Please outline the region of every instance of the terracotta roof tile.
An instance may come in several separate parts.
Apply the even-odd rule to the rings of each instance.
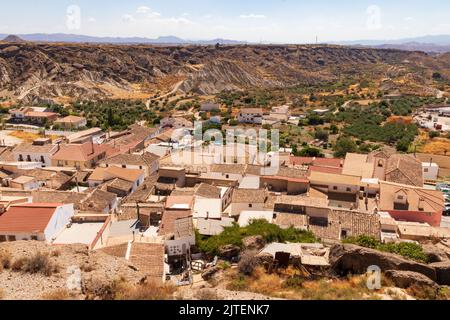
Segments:
[[[18,232],[31,233],[35,232],[40,233],[44,232],[57,207],[62,204],[38,203],[31,204],[28,204],[13,206],[5,213],[0,216],[0,232]]]

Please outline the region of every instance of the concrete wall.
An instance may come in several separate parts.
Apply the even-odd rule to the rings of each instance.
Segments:
[[[433,213],[411,211],[389,210],[388,212],[395,220],[412,222],[427,223],[433,227],[440,227],[442,218],[442,211]]]
[[[232,216],[236,216],[240,215],[242,211],[265,211],[264,204],[262,203],[231,203],[230,212]]]
[[[6,237],[6,241],[25,241],[32,240],[31,237],[33,236],[37,237],[37,241],[46,241],[44,233],[33,234],[27,233],[22,233],[6,232],[2,232],[1,234],[0,232],[0,236],[4,236]],[[8,237],[11,236],[15,237],[15,240],[8,240]]]
[[[66,225],[70,223],[71,218],[74,214],[74,204],[68,204],[60,206],[56,209],[44,232],[46,241],[51,242],[53,237],[54,237],[65,228]]]
[[[15,160],[15,161],[19,162],[21,158],[19,157],[22,156],[22,161],[26,162],[28,158],[29,155],[31,159],[31,162],[38,162],[42,163],[42,167],[48,167],[52,165],[51,158],[52,154],[54,153],[33,153],[17,152],[13,152],[13,156]],[[43,163],[41,157],[43,157],[44,162]],[[56,152],[56,148],[55,146],[55,150]]]
[[[429,163],[427,166],[423,166],[423,174],[424,180],[431,181],[435,181],[438,179],[439,167],[437,166],[429,166]]]

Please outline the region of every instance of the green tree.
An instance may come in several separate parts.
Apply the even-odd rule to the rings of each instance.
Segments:
[[[350,138],[348,137],[342,137],[338,139],[334,148],[334,156],[338,158],[342,158],[346,156],[347,153],[352,153],[357,152],[358,148],[357,144]]]
[[[304,157],[312,157],[323,158],[324,156],[324,155],[319,149],[310,147],[305,147],[307,148],[303,148],[299,153],[298,151],[297,156]]]
[[[440,136],[440,133],[437,131],[430,131],[429,134],[430,139],[432,139],[436,138]]]

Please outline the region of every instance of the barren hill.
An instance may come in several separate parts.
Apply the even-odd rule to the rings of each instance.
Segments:
[[[114,97],[120,91],[150,94],[160,90],[168,90],[177,83],[183,81],[178,89],[186,92],[191,91],[202,94],[211,94],[226,90],[238,90],[252,88],[280,88],[345,78],[356,78],[368,75],[374,79],[402,77],[411,73],[415,82],[420,86],[425,86],[434,72],[441,72],[444,77],[449,77],[450,63],[448,57],[433,57],[421,52],[415,52],[334,46],[246,46],[174,46],[168,47],[136,45],[132,46],[108,45],[9,43],[0,43],[0,96],[10,96],[27,102],[65,97],[78,98]]]

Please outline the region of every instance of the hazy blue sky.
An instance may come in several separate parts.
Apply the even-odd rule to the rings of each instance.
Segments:
[[[368,39],[390,39],[419,36],[431,34],[450,34],[450,1],[436,0],[381,0],[377,1],[355,0],[221,0],[124,0],[117,1],[105,0],[39,0],[17,0],[13,1],[2,1],[0,13],[0,33],[16,34],[29,33],[70,33],[100,36],[132,36],[155,37],[167,35],[173,35],[189,39],[229,38],[238,40],[284,42],[314,42],[317,35],[321,41]]]

